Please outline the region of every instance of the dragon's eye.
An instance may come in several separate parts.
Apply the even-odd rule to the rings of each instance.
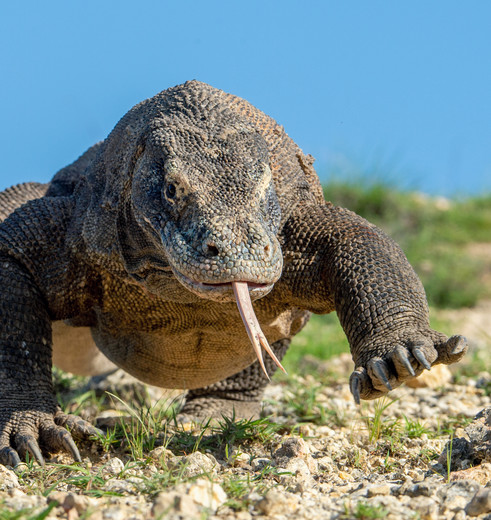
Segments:
[[[166,187],[165,191],[165,195],[167,199],[171,200],[175,198],[176,194],[176,188],[174,184],[168,184]]]

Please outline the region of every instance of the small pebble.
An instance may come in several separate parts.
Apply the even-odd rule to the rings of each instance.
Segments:
[[[369,498],[374,496],[381,495],[389,495],[391,492],[391,486],[388,484],[381,484],[377,485],[373,485],[367,489],[367,495]]]
[[[467,505],[465,508],[466,513],[471,516],[477,516],[488,513],[491,513],[491,488],[485,488],[479,490]]]
[[[112,475],[117,475],[121,473],[124,469],[124,463],[117,457],[112,457],[104,466],[104,471]]]

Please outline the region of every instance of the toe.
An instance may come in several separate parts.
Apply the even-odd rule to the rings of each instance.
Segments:
[[[9,446],[4,446],[6,447],[0,448],[0,463],[8,466],[15,467],[21,464],[21,460],[18,454],[14,449]]]
[[[383,359],[379,357],[375,357],[370,360],[368,364],[368,373],[372,381],[373,386],[377,389],[382,390],[384,389],[384,386],[388,391],[392,390],[392,386],[389,380],[390,376],[389,370],[387,364]]]
[[[382,391],[375,388],[366,369],[358,365],[352,373],[349,380],[350,390],[354,398],[356,404],[360,404],[360,399],[376,399],[388,391],[384,388]]]
[[[401,346],[395,348],[392,358],[395,367],[399,378],[404,379],[412,378],[416,376],[415,370],[411,362],[410,357],[414,360],[414,356],[410,355],[407,349]]]
[[[438,353],[434,346],[433,341],[426,339],[419,341],[415,341],[410,344],[408,348],[413,357],[415,358],[419,365],[423,369],[430,370],[432,366],[438,357]]]
[[[451,337],[446,341],[440,344],[435,345],[438,352],[438,362],[445,364],[451,364],[457,362],[464,356],[468,349],[468,345],[467,340],[464,336],[456,335]]]
[[[91,437],[98,437],[105,434],[101,430],[93,426],[90,422],[86,421],[79,417],[73,415],[69,415],[62,412],[58,411],[54,419],[57,425],[68,429],[75,438],[82,439],[88,439]]]
[[[36,439],[32,434],[28,433],[18,433],[15,437],[15,444],[18,452],[21,458],[25,460],[27,453],[31,456],[43,467],[45,463],[42,455],[41,450]]]
[[[54,424],[46,424],[40,431],[40,443],[45,450],[50,453],[55,453],[61,451],[65,451],[71,454],[71,455],[76,462],[81,462],[81,457],[78,449],[69,432],[62,427]]]

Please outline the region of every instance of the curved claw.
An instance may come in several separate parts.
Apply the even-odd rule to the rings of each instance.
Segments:
[[[44,467],[45,463],[45,462],[40,449],[37,443],[34,439],[35,438],[30,438],[27,442],[27,449],[39,464]]]
[[[62,426],[53,423],[45,426],[40,432],[40,444],[49,451],[57,452],[63,450],[71,454],[71,455],[76,462],[81,462],[82,460],[78,449],[72,437],[71,433]],[[70,423],[70,416],[60,417],[62,415],[61,411],[58,415],[59,422]],[[82,425],[86,426],[88,423],[80,419]],[[74,420],[79,419],[75,417]],[[91,429],[95,429],[92,426]]]
[[[360,400],[361,380],[361,375],[355,372],[354,371],[351,375],[349,383],[351,393],[352,393],[355,402],[358,406],[360,404]]]
[[[402,347],[397,347],[394,352],[394,353],[397,358],[397,359],[405,369],[412,377],[416,377],[416,374],[412,365],[408,358],[406,349]]]
[[[378,389],[373,386],[373,379],[367,370],[364,366],[356,366],[355,370],[351,374],[349,382],[350,390],[354,398],[356,404],[360,404],[360,399],[375,399],[384,395],[387,391]]]
[[[0,449],[0,463],[14,468],[22,463],[18,454],[14,449],[8,446]]]
[[[413,355],[416,359],[426,370],[430,370],[431,368],[431,364],[426,358],[424,353],[421,349],[421,348],[417,346],[412,348],[412,353]]]
[[[82,460],[78,449],[75,443],[69,433],[67,431],[67,435],[63,435],[61,439],[61,442],[65,450],[71,454],[73,458],[76,462],[82,462]]]
[[[45,462],[40,449],[35,439],[32,435],[24,434],[17,434],[15,437],[15,444],[20,455],[25,457],[25,453],[29,453],[40,465],[44,467]]]
[[[389,391],[393,389],[388,379],[389,375],[387,368],[385,364],[381,359],[375,359],[370,362],[370,366],[372,370],[376,376],[384,385]]]

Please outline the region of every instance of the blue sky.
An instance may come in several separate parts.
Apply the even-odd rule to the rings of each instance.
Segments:
[[[442,0],[381,1],[377,0],[315,1],[272,0],[222,1],[84,0],[2,2],[0,9],[0,107],[3,123],[0,127],[0,188],[27,180],[48,181],[57,170],[72,161],[93,143],[104,138],[128,108],[168,87],[194,78],[243,97],[279,121],[304,150],[316,157],[316,169],[324,181],[331,172],[346,176],[362,172],[436,195],[473,194],[491,191],[491,2]]]

